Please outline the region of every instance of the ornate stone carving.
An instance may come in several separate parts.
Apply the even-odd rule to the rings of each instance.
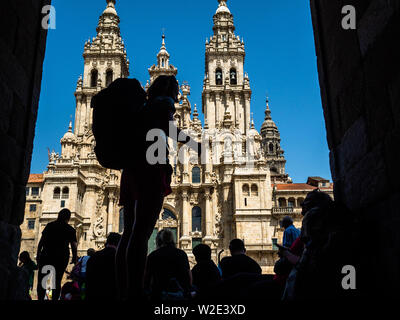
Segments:
[[[97,218],[95,224],[94,222],[93,233],[95,239],[100,238],[105,236],[105,228],[103,224],[104,220],[105,219],[101,216]]]

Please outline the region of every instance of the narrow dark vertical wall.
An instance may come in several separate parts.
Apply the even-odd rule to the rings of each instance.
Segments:
[[[368,282],[365,288],[367,294],[381,296],[393,291],[398,292],[400,267],[400,121],[400,0],[310,0],[314,30],[320,86],[330,152],[331,171],[335,185],[335,198],[343,202],[359,220],[360,240],[363,249],[358,252],[363,273]],[[353,5],[356,11],[356,30],[346,30],[342,29],[342,8],[346,5]]]
[[[25,201],[25,187],[29,175],[35,129],[41,85],[43,58],[44,59],[47,31],[42,28],[42,7],[50,4],[51,0],[14,0],[12,1],[2,1],[0,13],[0,300],[24,299],[23,284],[24,275],[17,269],[17,257],[19,250],[21,233],[19,225],[23,222]]]

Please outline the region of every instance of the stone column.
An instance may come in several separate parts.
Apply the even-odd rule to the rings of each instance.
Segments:
[[[189,249],[190,244],[189,227],[189,213],[190,215],[189,208],[189,196],[186,190],[185,189],[182,193],[182,235],[180,239],[181,249]]]
[[[81,113],[82,101],[82,97],[80,94],[76,96],[76,104],[77,102],[75,118],[74,131],[75,135],[77,135],[81,134]]]
[[[245,120],[245,132],[247,133],[250,127],[250,98],[249,94],[246,93],[244,96],[245,112],[245,117],[244,122]]]
[[[89,129],[90,127],[90,110],[89,97],[87,96],[85,96],[85,109],[86,115],[85,121],[87,124]],[[85,125],[85,124],[86,123],[82,124]]]
[[[189,149],[186,145],[185,147],[184,153],[184,161],[183,166],[182,181],[184,183],[189,183]]]
[[[224,112],[225,111],[221,110],[221,95],[220,93],[216,93],[215,97],[216,101],[215,106],[216,104],[216,115],[215,124],[217,127],[217,123],[221,122],[223,117]],[[221,116],[222,114],[222,118]]]
[[[210,204],[211,197],[210,190],[206,188],[204,197],[205,199],[205,208],[206,232],[206,237],[207,239],[211,239],[213,234],[213,230],[212,225],[213,227],[212,215],[211,202]]]
[[[115,209],[114,203],[116,198],[113,193],[110,193],[108,197],[109,198],[109,202],[107,220],[107,235],[111,232],[113,232],[113,228],[115,231],[116,229],[114,226],[114,207]]]
[[[234,98],[235,114],[235,127],[237,122],[239,128],[243,133],[244,129],[244,128],[241,122],[243,121],[240,116],[240,110],[239,106],[240,106],[239,102],[239,98],[238,94],[235,94]]]

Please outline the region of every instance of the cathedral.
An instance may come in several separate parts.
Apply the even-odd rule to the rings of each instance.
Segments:
[[[174,169],[171,188],[174,192],[165,198],[164,205],[149,243],[149,251],[155,250],[155,236],[162,228],[168,228],[174,233],[178,247],[187,252],[190,262],[194,263],[192,248],[203,242],[212,248],[214,260],[229,254],[228,248],[230,240],[237,238],[243,239],[249,256],[255,259],[266,273],[272,273],[277,256],[276,243],[281,242],[283,232],[278,222],[286,215],[291,216],[298,228],[301,224],[301,204],[308,192],[318,188],[332,195],[333,187],[329,180],[318,177],[309,177],[306,183],[293,183],[285,170],[286,162],[278,128],[272,119],[268,98],[265,107],[265,119],[259,131],[255,128],[251,110],[251,99],[252,93],[249,76],[245,71],[245,44],[235,32],[234,20],[226,1],[218,0],[219,4],[213,19],[213,35],[205,42],[205,66],[201,110],[204,115],[204,125],[200,120],[197,105],[190,102],[190,87],[188,83],[180,84],[179,101],[176,105],[175,121],[177,126],[208,146],[204,161],[198,161],[197,154],[184,147],[171,148],[170,161]],[[84,57],[83,75],[78,79],[75,94],[76,100],[75,119],[61,140],[61,153],[49,152],[49,162],[45,173],[31,175],[26,190],[27,200],[21,247],[21,251],[28,250],[34,258],[41,232],[48,222],[55,220],[61,208],[69,208],[72,213],[70,224],[77,230],[79,255],[85,255],[88,248],[101,249],[109,232],[123,232],[122,208],[118,205],[121,172],[104,168],[98,163],[94,151],[95,140],[92,131],[92,119],[91,98],[117,78],[129,76],[129,60],[119,27],[120,19],[116,10],[116,0],[107,0],[107,7],[99,18],[96,37],[84,43]],[[159,75],[177,75],[179,69],[173,65],[167,48],[165,35],[163,35],[161,47],[157,55],[157,63],[149,68],[149,79],[144,86],[146,90]]]

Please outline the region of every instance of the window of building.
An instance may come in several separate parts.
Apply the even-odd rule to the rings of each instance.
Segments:
[[[193,249],[198,245],[202,243],[202,238],[192,238],[192,249]]]
[[[232,68],[230,71],[230,84],[232,85],[236,85],[237,83],[237,74],[236,69]]]
[[[122,233],[124,229],[124,210],[122,207],[119,211],[119,233]]]
[[[256,184],[252,184],[251,189],[251,196],[258,196],[258,186]]]
[[[108,70],[106,73],[106,86],[108,87],[113,81],[113,72],[112,70]]]
[[[68,187],[64,187],[62,190],[62,199],[68,199],[69,197],[69,189]]]
[[[171,211],[167,209],[164,209],[162,216],[162,220],[166,220],[170,219],[177,220],[175,214]]]
[[[192,231],[197,231],[201,232],[202,226],[201,208],[197,206],[192,208]]]
[[[29,211],[32,212],[36,212],[37,208],[37,205],[35,204],[31,204],[29,208]]]
[[[97,87],[98,75],[98,71],[95,69],[94,68],[91,72],[91,87]]]
[[[38,196],[39,194],[39,187],[32,187],[31,194],[33,196]]]
[[[53,192],[53,199],[60,199],[61,193],[61,189],[58,187],[56,187]]]
[[[304,200],[304,198],[298,198],[297,201],[297,207],[301,207]]]
[[[192,170],[192,183],[201,183],[201,171],[199,167],[194,167]]]
[[[216,71],[216,85],[222,85],[222,69],[218,68]]]
[[[295,199],[293,198],[289,198],[288,201],[288,207],[292,207],[291,208],[295,207]]]
[[[28,220],[28,230],[31,230],[35,229],[35,220]]]
[[[30,188],[28,187],[26,187],[26,196],[29,196]]]
[[[247,206],[247,198],[244,198],[244,205]]]
[[[273,153],[274,151],[274,147],[272,143],[270,143],[269,146],[269,153]]]
[[[280,198],[278,199],[279,207],[282,208],[286,207],[286,199],[284,198]]]
[[[62,200],[60,206],[62,208],[66,207],[65,206],[65,200]]]
[[[250,191],[249,186],[248,184],[244,184],[242,187],[242,191],[244,196],[250,196]]]

